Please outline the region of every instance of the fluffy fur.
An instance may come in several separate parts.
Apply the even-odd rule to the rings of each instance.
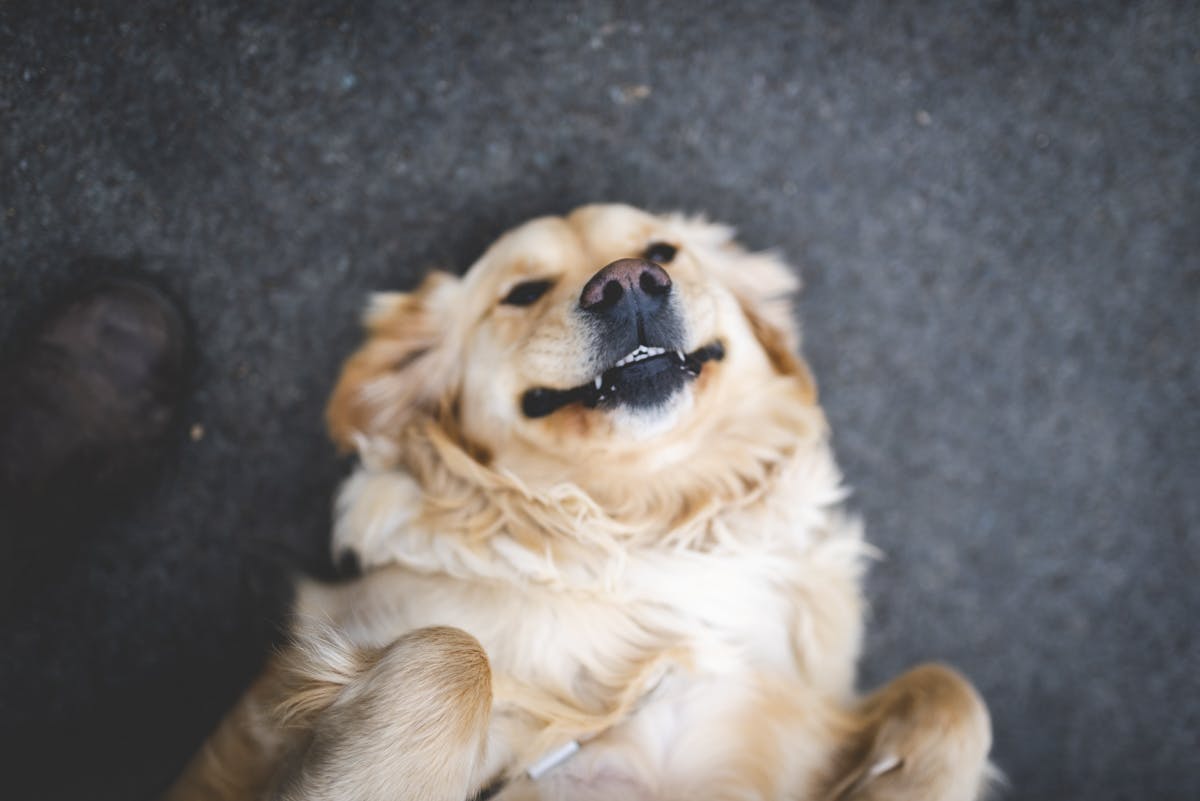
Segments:
[[[862,699],[854,690],[863,608],[860,585],[868,546],[840,505],[844,495],[812,380],[802,360],[792,312],[793,273],[772,254],[748,254],[733,242],[730,230],[692,217],[650,215],[625,206],[588,206],[565,217],[537,219],[505,235],[461,278],[435,272],[415,292],[378,295],[366,313],[367,342],[346,364],[327,411],[333,440],[358,454],[359,467],[340,490],[333,540],[334,557],[354,554],[366,574],[344,585],[302,584],[293,625],[295,643],[275,660],[172,790],[172,798],[467,799],[484,790],[500,799],[946,799],[974,799],[983,789],[991,736],[986,706],[967,682],[945,666],[921,666]],[[645,253],[652,243],[671,244],[669,312],[679,320],[679,359],[719,342],[723,355],[651,407],[578,401],[539,418],[522,413],[521,397],[532,389],[584,387],[614,367],[591,316],[581,310],[580,289],[609,262]],[[534,780],[525,770],[570,740],[583,744],[575,756]],[[549,282],[544,296],[522,306],[503,301],[521,281]]]

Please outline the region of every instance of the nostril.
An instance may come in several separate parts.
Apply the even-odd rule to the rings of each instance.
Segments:
[[[669,277],[663,270],[646,270],[639,278],[639,285],[643,292],[649,295],[657,296],[666,294],[671,289],[671,282]]]
[[[606,283],[603,289],[602,295],[601,306],[606,307],[614,305],[621,300],[624,294],[624,290],[618,281],[614,280]]]

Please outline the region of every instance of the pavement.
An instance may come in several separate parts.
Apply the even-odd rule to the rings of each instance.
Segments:
[[[1200,8],[1192,3],[1038,3],[562,2],[484,3],[213,2],[27,3],[0,5],[0,343],[11,339],[46,300],[105,270],[104,259],[135,263],[185,304],[199,342],[194,391],[171,463],[137,508],[56,552],[60,563],[0,620],[0,770],[17,798],[150,799],[164,786],[251,677],[279,632],[289,571],[325,572],[331,492],[345,471],[322,432],[321,410],[340,361],[357,341],[356,316],[368,290],[408,288],[429,265],[463,270],[500,231],[529,217],[599,199],[706,213],[737,226],[748,246],[778,249],[800,268],[805,351],[816,372],[857,510],[886,558],[872,568],[864,689],[924,660],[946,660],[972,678],[992,707],[996,760],[1019,800],[1200,798],[1200,235]]]

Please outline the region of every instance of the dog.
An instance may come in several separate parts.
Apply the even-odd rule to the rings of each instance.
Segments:
[[[589,205],[561,217],[538,218],[503,235],[462,277],[433,271],[414,292],[376,294],[365,313],[366,342],[345,364],[326,411],[333,441],[357,456],[358,466],[339,491],[332,542],[334,559],[361,566],[360,577],[336,586],[304,581],[298,589],[291,639],[191,763],[168,798],[387,799],[726,799],[970,801],[987,789],[991,732],[987,706],[965,678],[946,666],[923,664],[864,697],[854,687],[864,608],[861,585],[869,548],[842,502],[845,496],[812,376],[801,356],[792,305],[796,276],[775,254],[746,252],[727,228],[692,216],[651,214],[622,205]]]

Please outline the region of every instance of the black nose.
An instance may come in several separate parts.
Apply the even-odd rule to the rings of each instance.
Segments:
[[[580,297],[580,306],[583,310],[600,315],[610,315],[618,312],[623,306],[632,305],[645,314],[653,313],[663,305],[671,289],[672,282],[665,270],[653,262],[637,258],[627,258],[615,261],[600,270],[585,284]]]

